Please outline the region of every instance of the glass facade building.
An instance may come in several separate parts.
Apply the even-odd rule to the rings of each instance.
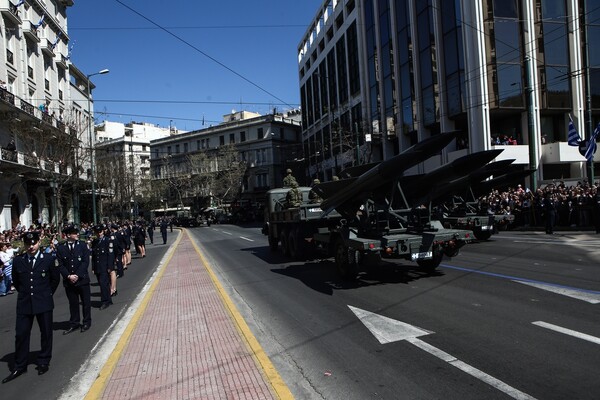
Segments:
[[[537,169],[534,181],[542,183],[556,179],[579,180],[587,177],[584,159],[576,147],[567,145],[568,124],[571,117],[582,139],[587,138],[600,121],[600,50],[589,44],[600,38],[600,9],[590,0],[326,0],[321,6],[298,46],[299,81],[303,115],[303,146],[310,176],[328,180],[348,166],[387,159],[419,141],[442,132],[457,131],[457,140],[440,155],[417,167],[415,172],[424,172],[471,152],[497,148],[505,149],[498,159],[514,159],[517,166]]]

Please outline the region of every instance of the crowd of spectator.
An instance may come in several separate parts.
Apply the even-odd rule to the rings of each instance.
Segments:
[[[593,226],[600,234],[600,193],[598,186],[580,182],[574,185],[567,186],[562,180],[561,182],[542,186],[534,192],[519,185],[503,191],[495,190],[488,194],[479,198],[478,203],[479,211],[491,214],[512,214],[516,217],[512,228],[526,227],[540,227],[546,225],[545,199],[550,199],[556,210],[552,226],[587,229]]]

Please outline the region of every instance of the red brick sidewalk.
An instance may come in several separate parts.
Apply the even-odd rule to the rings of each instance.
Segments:
[[[122,347],[118,346],[111,357],[115,359],[112,372],[105,366],[99,377],[104,373],[106,384],[94,396],[94,387],[87,395],[107,399],[271,399],[280,397],[267,377],[243,334],[243,330],[238,327],[209,271],[203,264],[203,257],[196,251],[188,234],[184,231],[172,257],[167,263],[150,290],[151,294],[140,308],[146,310],[130,322],[134,327],[123,335],[130,335],[129,339]]]

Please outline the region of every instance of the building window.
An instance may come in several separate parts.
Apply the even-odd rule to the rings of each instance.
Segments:
[[[232,133],[230,134],[229,135],[229,143],[231,144],[235,143],[235,135],[236,134]]]
[[[245,142],[246,140],[246,136],[245,131],[241,131],[240,134],[240,142]]]
[[[172,151],[171,146],[168,146],[167,149],[167,154],[170,155],[172,154]]]
[[[157,147],[155,150],[155,158],[159,158],[159,150]]]
[[[178,143],[175,147],[175,153],[178,154],[180,153],[180,146]]]
[[[257,139],[260,139],[264,137],[263,128],[258,128],[257,131]]]
[[[225,144],[225,140],[223,135],[219,136],[219,142],[220,146],[223,146]]]
[[[184,143],[184,153],[188,153],[188,143]]]
[[[201,141],[199,140],[197,140],[197,150],[200,150],[201,148]]]

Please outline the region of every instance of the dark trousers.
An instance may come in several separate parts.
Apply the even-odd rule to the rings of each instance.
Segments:
[[[166,244],[167,240],[167,233],[166,231],[162,231],[161,234],[162,234],[163,244]]]
[[[79,304],[81,300],[83,317],[82,324],[85,325],[91,325],[91,293],[89,284],[79,286],[69,285],[64,288],[69,302],[70,318],[70,327],[76,327],[80,325],[80,313]]]
[[[34,319],[37,320],[41,336],[41,348],[37,358],[37,365],[49,365],[52,354],[52,338],[53,332],[52,328],[53,320],[53,311],[51,310],[46,312],[37,314],[17,314],[16,321],[15,354],[15,361],[14,370],[22,370],[27,368],[29,349],[30,351],[30,343],[31,331]]]
[[[148,230],[148,237],[150,241],[151,244],[153,244],[153,232],[152,230]]]
[[[101,299],[101,304],[112,304],[110,293],[110,277],[107,270],[102,273],[97,273],[96,275],[100,289]]]
[[[116,254],[115,258],[116,270],[117,276],[123,276],[124,274],[123,255],[124,254]]]

